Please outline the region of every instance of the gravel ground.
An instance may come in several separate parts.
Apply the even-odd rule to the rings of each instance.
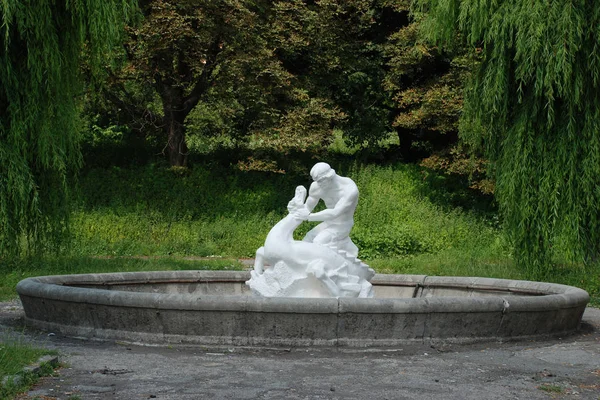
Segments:
[[[0,303],[0,338],[13,336],[36,345],[58,350],[63,364],[54,377],[43,378],[30,392],[22,395],[19,399],[294,399],[600,399],[600,309],[587,308],[580,333],[566,337],[537,341],[438,346],[418,345],[386,350],[348,350],[309,348],[287,349],[258,349],[183,347],[154,347],[115,342],[101,342],[69,338],[56,334],[23,329],[23,312],[18,301]]]

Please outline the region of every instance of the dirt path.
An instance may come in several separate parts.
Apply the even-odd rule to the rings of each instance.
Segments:
[[[80,340],[26,330],[22,326],[22,310],[18,302],[0,303],[0,336],[14,335],[38,345],[59,350],[64,366],[55,377],[46,377],[22,399],[70,399],[284,399],[544,399],[600,399],[600,309],[586,309],[581,333],[567,337],[535,342],[493,343],[464,346],[409,346],[388,351],[341,351],[333,349],[295,349],[273,350],[209,349],[198,347],[157,347],[137,346],[121,343]]]

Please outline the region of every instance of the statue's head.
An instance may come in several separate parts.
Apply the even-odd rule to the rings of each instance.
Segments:
[[[314,165],[310,172],[310,174],[313,180],[318,183],[325,183],[331,181],[335,174],[335,170],[331,168],[329,164],[321,162]]]

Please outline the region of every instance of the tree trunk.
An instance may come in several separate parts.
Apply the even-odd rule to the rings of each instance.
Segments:
[[[400,129],[398,130],[399,144],[399,151],[400,155],[404,161],[408,162],[412,162],[415,160],[415,156],[413,152],[412,145],[415,138],[408,130]]]
[[[188,155],[184,122],[187,116],[198,103],[201,97],[207,90],[210,84],[212,73],[216,65],[216,58],[222,47],[220,40],[216,39],[211,47],[203,71],[197,79],[191,92],[186,95],[182,83],[175,81],[172,77],[192,76],[192,72],[189,66],[184,62],[181,54],[178,55],[178,69],[165,76],[155,75],[155,85],[163,103],[164,118],[163,122],[167,138],[167,144],[165,148],[171,166],[186,166]]]
[[[173,166],[186,166],[187,164],[188,148],[186,142],[184,126],[183,121],[185,117],[180,120],[172,117],[168,119],[166,114],[165,117],[165,127],[168,141],[166,150],[170,165]]]
[[[169,82],[161,81],[162,85],[160,92],[163,103],[163,113],[164,111],[163,124],[167,139],[167,143],[164,150],[171,166],[186,166],[188,153],[188,148],[186,143],[184,122],[189,110],[185,105],[185,97],[181,88],[172,86]]]

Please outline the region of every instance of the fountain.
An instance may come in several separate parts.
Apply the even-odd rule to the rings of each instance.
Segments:
[[[358,258],[358,250],[349,237],[358,198],[358,188],[350,179],[338,176],[327,164],[319,163],[311,170],[313,182],[308,193],[301,185],[288,205],[289,214],[271,229],[262,248],[257,250],[253,271],[193,271],[145,272],[48,276],[24,279],[16,287],[24,307],[26,323],[33,327],[72,336],[146,343],[173,343],[215,345],[268,346],[318,346],[383,347],[417,343],[465,343],[481,341],[535,338],[573,333],[577,330],[589,298],[585,291],[575,287],[549,283],[483,278],[377,274]],[[305,220],[321,222],[300,241],[292,239],[294,230]],[[327,207],[324,211],[311,213],[321,198]]]

